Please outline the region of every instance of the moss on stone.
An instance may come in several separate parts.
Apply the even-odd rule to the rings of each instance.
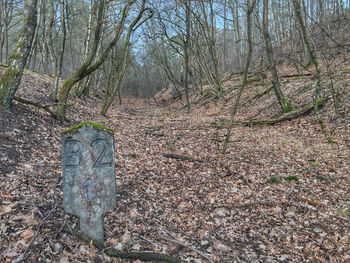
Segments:
[[[77,133],[79,129],[85,126],[89,125],[97,128],[106,130],[110,132],[114,135],[114,130],[106,127],[102,125],[91,122],[84,122],[79,124],[78,124],[61,132],[61,135],[71,133]]]

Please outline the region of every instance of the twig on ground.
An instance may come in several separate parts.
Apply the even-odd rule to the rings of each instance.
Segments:
[[[85,242],[89,244],[93,244],[97,249],[101,250],[107,255],[111,257],[112,257],[137,260],[146,261],[166,262],[171,263],[180,263],[181,259],[170,255],[151,252],[142,252],[144,251],[136,252],[120,252],[115,250],[111,248],[106,248],[103,244],[90,239],[90,238],[78,230],[69,228],[67,224],[66,226],[63,227],[63,231],[65,232],[74,234],[76,237]]]
[[[167,158],[171,158],[181,160],[185,160],[194,162],[198,162],[202,163],[205,161],[200,159],[195,159],[195,158],[183,155],[171,154],[163,154],[163,156]]]
[[[22,261],[25,260],[26,256],[27,252],[28,254],[29,249],[34,241],[37,237],[43,224],[45,223],[57,207],[56,208],[56,204],[51,211],[46,215],[40,223],[36,232],[34,236],[31,240],[27,246],[27,247],[22,255],[16,259],[11,262],[12,263],[17,263]]]
[[[166,241],[175,243],[179,245],[195,252],[204,258],[208,259],[210,262],[214,262],[213,261],[210,254],[206,253],[203,252],[197,249],[192,247],[181,241],[175,238],[172,234],[172,233],[164,229],[162,230],[172,237],[172,239],[166,237],[162,235],[158,235],[159,237],[160,238],[166,240]]]

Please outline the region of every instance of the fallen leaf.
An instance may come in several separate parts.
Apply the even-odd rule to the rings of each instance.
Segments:
[[[131,240],[131,234],[129,230],[126,230],[126,231],[121,238],[121,243],[124,244],[129,243]]]
[[[30,228],[28,229],[27,229],[23,232],[21,233],[20,237],[25,240],[26,243],[31,240],[34,235],[35,235],[34,231]]]

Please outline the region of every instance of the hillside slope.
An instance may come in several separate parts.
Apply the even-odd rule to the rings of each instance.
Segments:
[[[102,124],[115,130],[116,179],[119,196],[116,210],[105,215],[106,245],[126,251],[151,251],[171,254],[189,262],[269,262],[346,262],[350,260],[350,184],[350,126],[349,71],[340,73],[342,91],[339,95],[339,115],[335,118],[332,98],[321,111],[334,144],[327,143],[313,114],[274,125],[235,126],[227,154],[219,154],[226,131],[225,122],[229,117],[239,79],[226,82],[226,91],[234,84],[233,91],[225,94],[225,100],[216,101],[210,93],[202,99],[193,98],[192,114],[186,116],[180,102],[176,101],[167,106],[149,105],[140,100],[128,99],[121,105],[114,105],[106,118],[99,115],[101,101],[89,98],[85,101],[79,100],[69,109],[68,122],[62,123],[51,118],[48,113],[35,107],[14,102],[13,113],[0,110],[0,192],[1,208],[0,219],[1,261],[11,262],[23,256],[29,262],[127,262],[123,260],[110,258],[96,248],[79,240],[71,233],[62,232],[63,225],[78,229],[78,219],[63,212],[60,132],[78,122],[91,121]],[[281,114],[272,93],[253,98],[268,88],[266,83],[252,81],[243,98],[237,119],[273,117]],[[28,72],[24,76],[18,95],[34,101],[46,103],[50,78]],[[293,98],[294,107],[308,102],[314,85],[311,77],[286,78],[287,95]]]

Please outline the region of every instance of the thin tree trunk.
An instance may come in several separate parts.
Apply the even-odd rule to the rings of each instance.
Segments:
[[[273,55],[273,51],[268,27],[269,27],[268,11],[268,0],[263,0],[263,33],[265,41],[265,47],[267,58],[268,63],[268,67],[272,75],[273,80],[272,81],[274,91],[278,101],[283,111],[283,112],[287,112],[291,111],[291,106],[290,104],[285,97],[280,87],[280,84],[277,71],[276,69],[275,62]]]
[[[42,12],[42,7],[41,9],[42,4],[42,0],[38,0],[37,9],[38,9],[37,16],[37,24],[35,30],[33,41],[29,55],[27,63],[28,63],[27,67],[30,68],[32,57],[34,58],[33,61],[32,65],[33,65],[32,69],[35,70],[36,49],[36,48],[38,36],[38,32],[40,25],[41,18]]]
[[[329,143],[333,143],[334,141],[329,137],[327,132],[326,127],[321,116],[320,115],[318,104],[316,103],[319,98],[320,98],[322,89],[321,77],[321,73],[316,55],[315,51],[311,45],[311,44],[308,37],[305,25],[303,19],[301,11],[300,0],[293,0],[293,2],[297,18],[299,22],[301,31],[306,48],[307,47],[310,54],[311,60],[315,67],[316,71],[316,87],[313,100],[314,100],[314,109],[317,120],[319,123],[323,133]]]
[[[188,79],[189,71],[189,59],[190,31],[190,26],[191,20],[190,15],[191,9],[190,11],[191,0],[187,0],[185,4],[186,14],[186,34],[184,44],[184,49],[185,69],[185,92],[187,107],[187,111],[188,115],[190,112],[190,108],[189,91],[189,77]]]
[[[149,17],[140,22],[143,16],[144,12],[148,10],[151,11],[150,9],[146,8],[145,9],[145,4],[146,0],[142,0],[142,4],[138,15],[129,26],[125,41],[123,52],[123,56],[122,65],[120,72],[118,72],[118,75],[115,83],[113,89],[109,95],[106,91],[106,93],[104,99],[104,103],[101,110],[101,115],[105,116],[107,112],[113,101],[122,80],[124,76],[126,70],[128,53],[130,44],[130,39],[131,35],[139,26],[153,15],[152,11]]]
[[[62,34],[62,40],[60,49],[58,51],[59,54],[57,54],[58,56],[56,65],[56,69],[55,76],[52,88],[51,89],[51,100],[56,101],[57,99],[57,94],[59,82],[59,79],[61,75],[62,71],[63,60],[65,47],[66,37],[66,32],[65,11],[65,0],[61,0],[60,3],[60,19]]]
[[[117,28],[114,39],[112,40],[104,51],[99,59],[95,63],[91,65],[92,62],[95,57],[98,46],[98,41],[101,35],[101,29],[103,22],[101,17],[104,17],[105,5],[105,0],[102,0],[99,9],[99,14],[97,20],[97,25],[95,29],[94,39],[92,47],[89,55],[86,60],[79,69],[75,72],[67,79],[65,81],[60,91],[59,95],[59,99],[57,109],[57,117],[62,120],[66,119],[65,118],[65,112],[67,99],[71,89],[74,85],[76,83],[93,72],[102,64],[109,53],[110,49],[116,45],[122,33],[126,18],[131,6],[135,3],[134,1],[128,2],[125,6],[122,12],[122,17]]]
[[[223,154],[225,154],[227,149],[228,143],[229,142],[232,128],[233,127],[234,119],[239,103],[242,94],[247,82],[247,77],[251,60],[253,48],[252,41],[252,19],[251,15],[254,9],[255,4],[257,0],[253,0],[251,4],[251,0],[247,0],[247,33],[248,49],[248,53],[247,60],[245,66],[243,78],[241,87],[240,88],[231,116],[229,124],[228,129],[224,143],[223,148],[221,152]]]

